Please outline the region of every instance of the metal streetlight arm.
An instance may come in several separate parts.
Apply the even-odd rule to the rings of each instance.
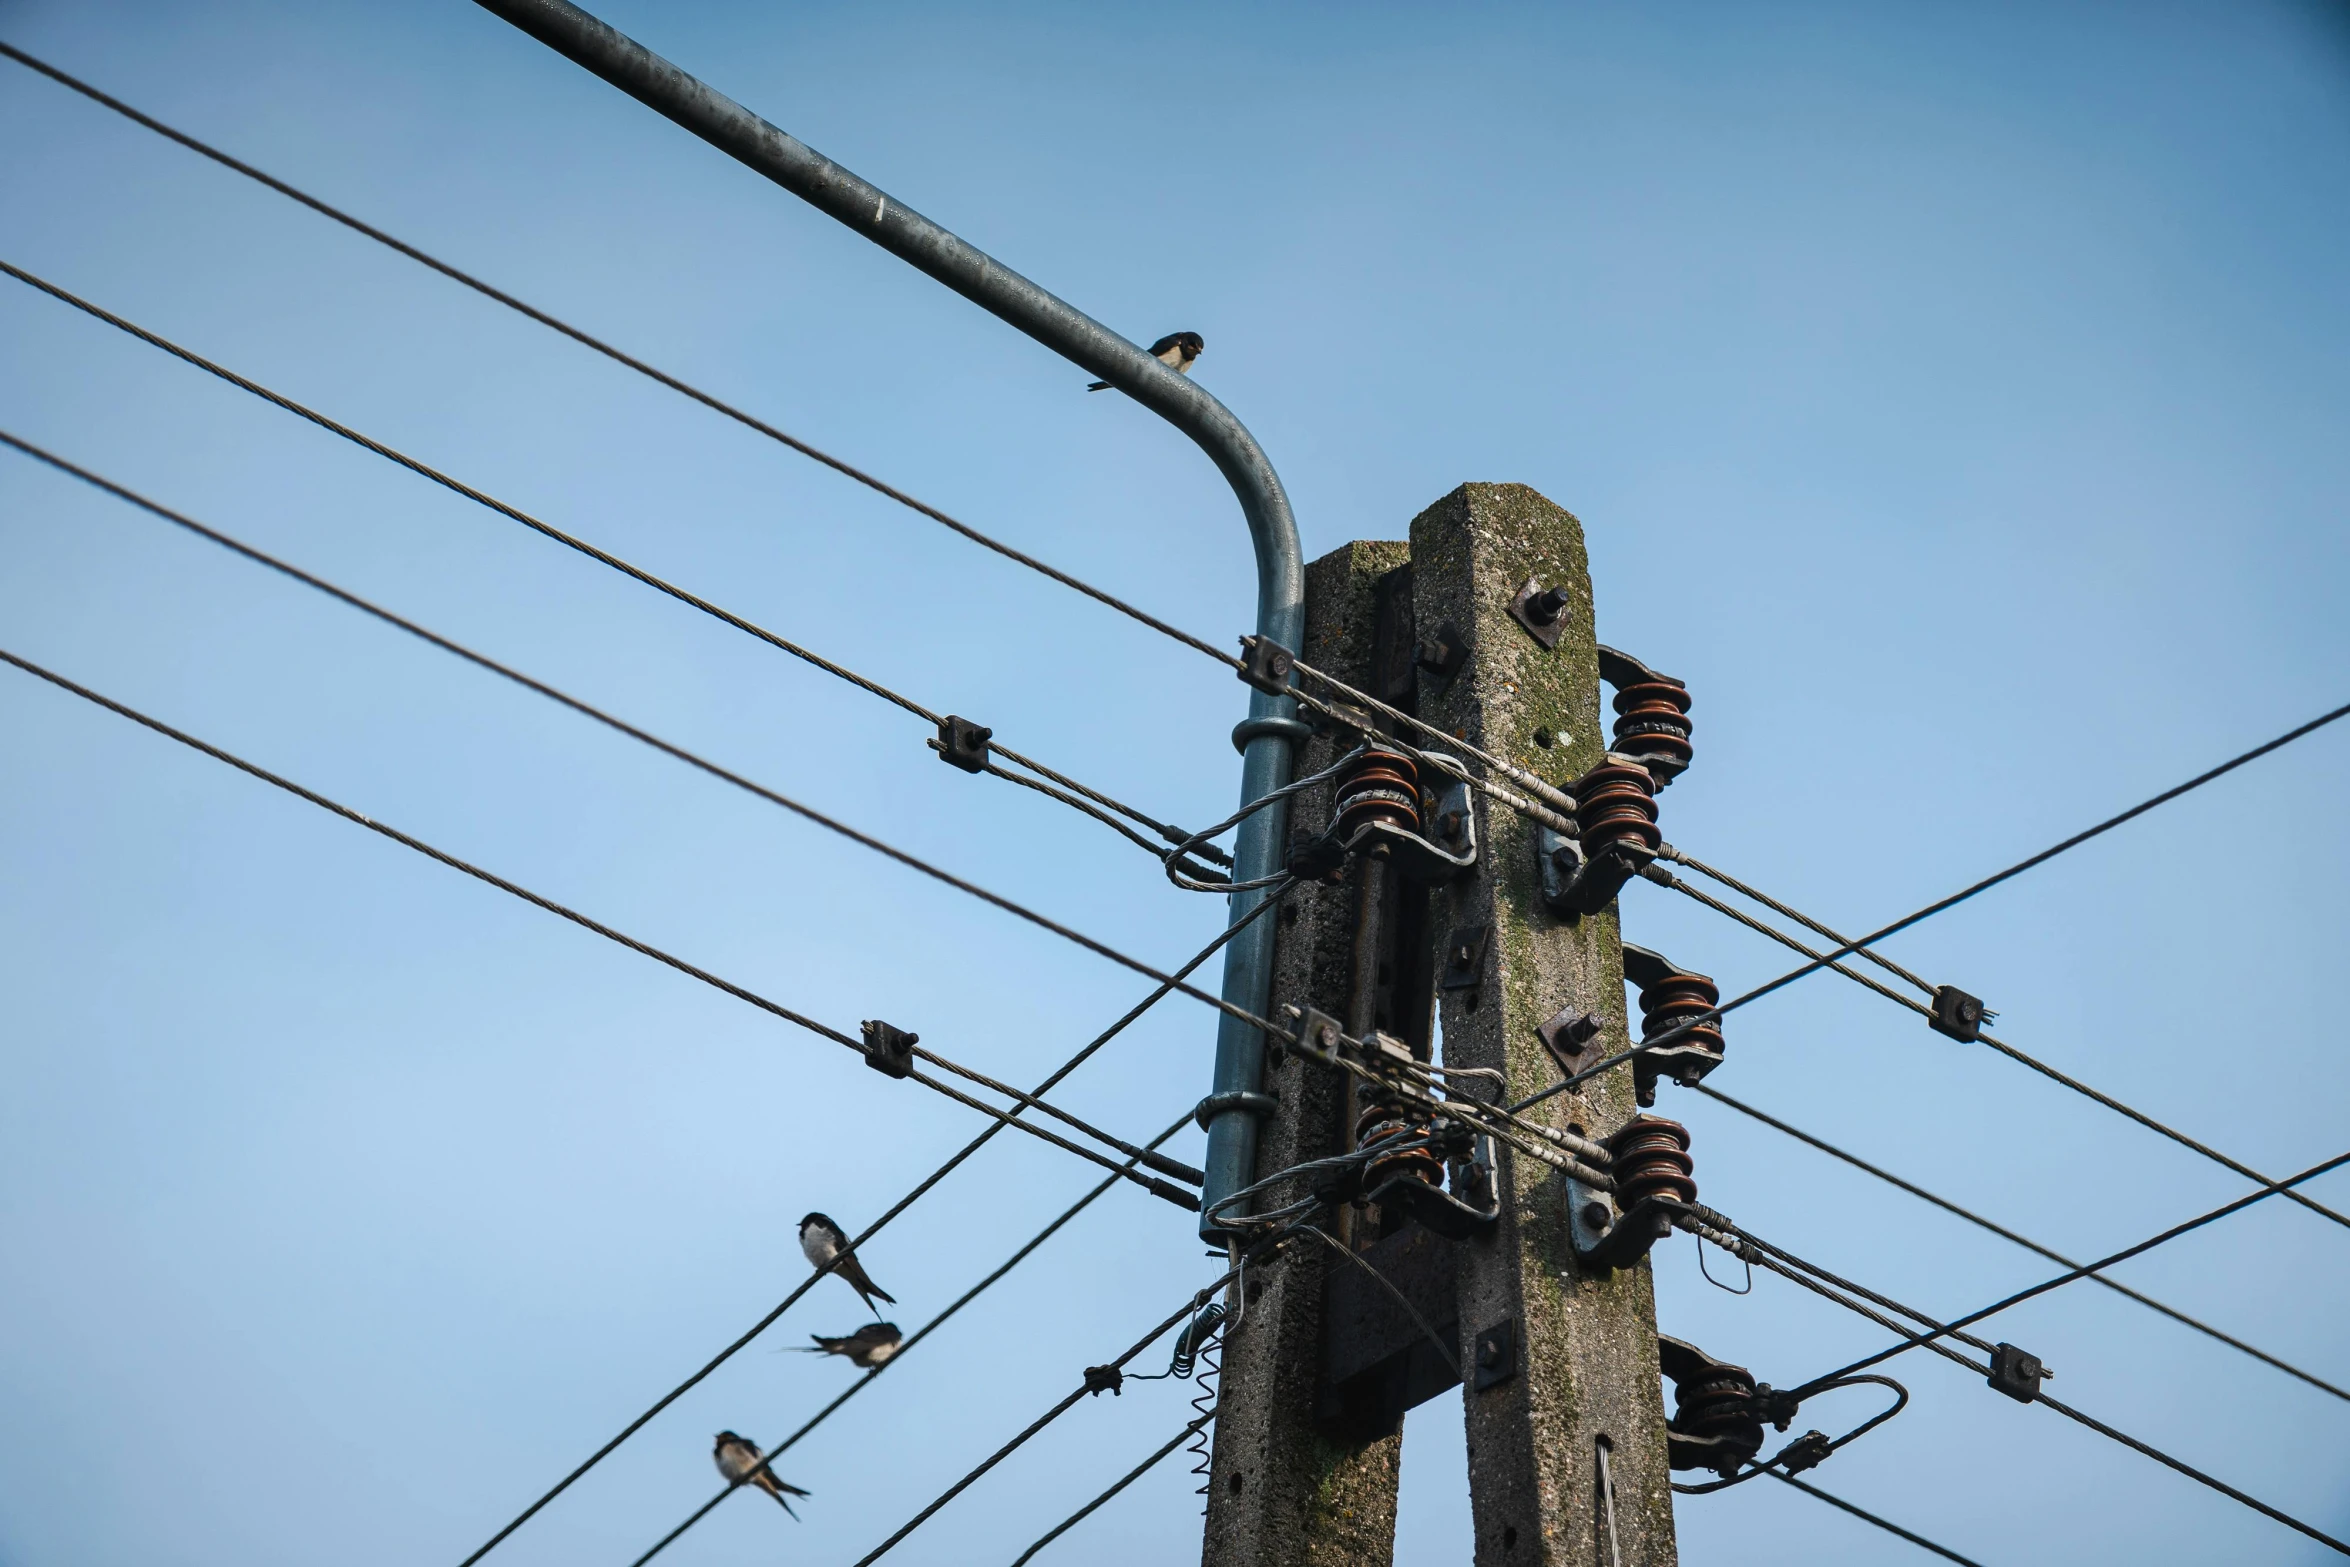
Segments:
[[[1296,650],[1303,624],[1303,567],[1296,526],[1277,474],[1249,431],[1210,393],[1075,308],[566,0],[476,0],[490,11],[1158,413],[1200,446],[1223,473],[1240,502],[1254,545],[1258,577],[1257,632]],[[1242,802],[1253,801],[1290,781],[1297,724],[1292,699],[1254,692],[1248,720],[1234,732],[1244,754]],[[1226,1108],[1211,1117],[1203,1207],[1249,1183],[1254,1169],[1256,1122],[1249,1108]],[[1223,997],[1262,1017],[1269,1009],[1275,921],[1255,921],[1228,945]],[[1221,1021],[1212,1088],[1217,1096],[1252,1094],[1260,1087],[1264,1045],[1261,1032],[1226,1015]],[[1287,808],[1279,802],[1244,821],[1235,844],[1235,879],[1272,875],[1284,860]],[[1230,918],[1244,919],[1264,893],[1235,894]]]

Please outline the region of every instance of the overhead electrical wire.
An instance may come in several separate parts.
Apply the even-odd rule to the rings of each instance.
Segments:
[[[1236,1278],[1247,1264],[1237,1264],[1205,1286],[1118,1357],[1101,1366],[1087,1368],[1085,1380],[857,1561],[853,1567],[870,1567],[1003,1460],[1082,1400],[1118,1385],[1117,1372],[1170,1331],[1193,1317],[1209,1296]]]
[[[1158,970],[1098,940],[794,800],[734,774],[493,661],[487,659],[260,552],[237,546],[227,537],[26,442],[7,437],[6,444],[178,524],[285,573],[481,665],[741,787],[847,839],[1050,932],[1101,957],[1157,981],[1168,977]],[[1202,989],[1186,984],[1177,987],[1191,998],[1283,1039],[1289,1031]]]
[[[2014,1244],[2070,1269],[2083,1265],[2016,1232],[1702,1082],[1696,1091],[1811,1147]],[[2092,1271],[2087,1276],[2094,1282],[2335,1397],[2350,1402],[2350,1392],[2101,1273]]]
[[[2014,1293],[1939,1328],[1929,1338],[1960,1329],[2151,1250],[2277,1194],[2273,1191],[2252,1192],[2089,1264],[2075,1264],[2064,1273]],[[2287,1179],[2287,1185],[2302,1183],[2350,1163],[2350,1152],[2344,1152]],[[1873,1365],[1920,1345],[1907,1343],[1855,1363],[1847,1372]]]
[[[1674,1223],[1897,1334],[1909,1342],[1900,1348],[1923,1347],[1991,1381],[1992,1368],[1950,1348],[1942,1339],[1951,1337],[1989,1351],[1996,1347],[1963,1332],[1964,1325],[1986,1313],[1946,1323],[1824,1269],[1762,1239],[1712,1210],[1660,1198],[1674,1213]],[[2350,1545],[2245,1492],[2036,1389],[2028,1402],[2043,1405],[2347,1556]],[[1789,1391],[1796,1397],[1897,1353],[1899,1349],[1857,1363]],[[1932,1329],[1923,1335],[1884,1314],[1878,1305]],[[2349,1153],[2334,1163],[2350,1162]]]
[[[899,1344],[888,1360],[856,1379],[792,1433],[760,1454],[760,1464],[772,1462],[805,1438],[885,1372],[899,1365],[923,1340],[1016,1268],[1019,1264],[1119,1182],[1115,1175],[1104,1179],[1022,1245],[1013,1254]],[[639,1557],[630,1566],[644,1567],[741,1487],[742,1481],[726,1486]],[[1156,1149],[1193,1120],[1188,1112],[1145,1146]]]
[[[214,146],[169,125],[49,63],[2,42],[1,55],[178,144],[436,272],[900,504],[999,555],[1036,572],[1232,669],[1243,667],[1236,656],[1123,599],[989,535],[829,453],[421,249]],[[1383,714],[1444,747],[1461,751],[1551,802],[1546,806],[1489,786],[1489,780],[1472,780],[1485,792],[1556,827],[1562,823],[1555,809],[1563,801],[1555,787],[1515,764],[1420,720],[1300,660],[1297,671],[1330,692]],[[1039,772],[1172,837],[1179,831],[1039,768]],[[1345,716],[1311,693],[1296,692],[1301,703],[1343,721]]]
[[[1779,990],[1840,959],[1870,947],[1889,936],[1913,926],[2156,807],[2211,782],[2245,764],[2350,715],[2350,704],[2344,704],[2023,860],[1855,940],[1836,938],[1839,947],[1736,997],[1696,1015],[1572,1075],[1511,1107],[1519,1111],[1573,1088],[1590,1079],[1669,1044],[1698,1028]]]
[[[850,479],[992,551],[1228,665],[1238,663],[1230,655],[1130,603],[996,539],[860,469],[412,245],[217,148],[156,119],[84,81],[13,46],[0,41],[0,54],[212,161],[250,179],[698,403]]]
[[[22,268],[0,258],[1,273],[452,492],[924,720],[942,730],[947,717],[924,704],[502,500]],[[1184,829],[1162,822],[990,738],[986,749],[1066,788],[1152,826],[1176,843],[1191,837]],[[1042,792],[1072,804],[1049,788]]]
[[[668,1392],[457,1565],[470,1567],[609,1455],[669,1405],[707,1377],[763,1333],[828,1270],[819,1270],[750,1328],[679,1385]],[[988,1126],[850,1242],[849,1253],[854,1252],[1003,1130],[1003,1121]],[[1172,992],[1172,984],[1161,984],[1044,1078],[1033,1092],[1039,1094],[1050,1090]],[[1287,888],[1267,896],[1252,910],[1214,938],[1175,971],[1178,977],[1193,972],[1256,920],[1281,904]]]
[[[869,1058],[861,1041],[812,1018],[368,816],[2,648],[0,661],[282,790],[662,964],[781,1019]],[[1034,1126],[920,1071],[908,1071],[909,1079],[1097,1165],[1117,1170],[1117,1161],[1038,1126]],[[1125,1177],[1157,1195],[1194,1206],[1187,1194],[1128,1171]],[[993,1087],[993,1081],[918,1047],[916,1055]],[[1086,1124],[1056,1110],[1056,1117],[1082,1128]],[[1130,1149],[1133,1145],[1112,1139],[1114,1146]],[[1022,1095],[1021,1109],[1036,1103]]]
[[[2249,1166],[2001,1040],[1987,1031],[1977,1030],[1978,1042],[2238,1175],[2278,1190],[2272,1178]],[[1931,1020],[1932,1008],[1834,960],[1801,940],[1723,902],[1651,865],[1641,872],[1645,878],[1676,890],[1789,948],[1814,959],[1893,1002]],[[2297,1191],[2283,1190],[2298,1205],[2348,1228],[2350,1217]],[[1822,931],[1833,941],[1847,940],[1832,931]],[[1820,928],[1807,918],[1804,923]]]
[[[1858,1506],[1801,1480],[1776,1470],[1768,1471],[1773,1478],[1938,1556],[1966,1567],[1983,1567],[1971,1559]]]
[[[1163,1445],[1107,1488],[1033,1543],[1012,1563],[1012,1567],[1023,1567],[1049,1545],[1117,1496],[1176,1451],[1183,1444],[1213,1421],[1217,1410],[1212,1407],[1183,1426]]]

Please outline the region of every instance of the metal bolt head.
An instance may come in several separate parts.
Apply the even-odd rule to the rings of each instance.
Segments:
[[[1612,1222],[1612,1216],[1605,1203],[1595,1200],[1586,1203],[1581,1212],[1581,1216],[1586,1226],[1596,1232],[1603,1232],[1609,1228]]]
[[[1480,1367],[1491,1368],[1499,1364],[1502,1358],[1501,1346],[1488,1338],[1477,1346],[1476,1362]]]

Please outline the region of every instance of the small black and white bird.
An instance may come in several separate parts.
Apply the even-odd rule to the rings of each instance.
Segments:
[[[861,1369],[874,1370],[886,1363],[898,1352],[902,1341],[901,1330],[894,1324],[883,1321],[861,1327],[855,1334],[845,1337],[830,1337],[811,1335],[815,1347],[804,1352],[844,1356]]]
[[[1149,351],[1153,357],[1179,373],[1187,375],[1204,348],[1204,339],[1197,332],[1183,331],[1163,337],[1153,344]],[[1088,385],[1088,392],[1110,389],[1110,382],[1098,381]]]
[[[760,1460],[759,1449],[755,1443],[731,1431],[721,1431],[715,1438],[714,1459],[722,1475],[731,1484],[747,1484],[769,1493],[796,1521],[797,1515],[786,1495],[805,1497],[813,1493],[780,1480]]]
[[[880,1315],[874,1300],[895,1304],[894,1298],[873,1283],[854,1254],[845,1255],[849,1239],[836,1223],[822,1213],[810,1213],[800,1222],[799,1237],[803,1252],[812,1267],[819,1269],[834,1265],[832,1270],[855,1288],[878,1320]]]

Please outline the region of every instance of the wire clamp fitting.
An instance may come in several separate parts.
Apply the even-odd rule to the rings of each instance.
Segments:
[[[987,767],[992,729],[951,714],[939,720],[936,747],[943,761],[968,773],[979,774]]]
[[[1996,1391],[2020,1402],[2031,1403],[2037,1401],[2041,1381],[2051,1374],[2037,1357],[2009,1343],[2001,1342],[1994,1346],[1987,1384]]]
[[[1239,639],[1243,652],[1238,678],[1255,689],[1276,696],[1287,694],[1296,661],[1294,652],[1267,637],[1250,635]]]
[[[866,1020],[861,1023],[866,1061],[870,1067],[892,1078],[906,1079],[913,1069],[913,1050],[919,1039],[918,1034],[897,1028],[882,1020]]]
[[[1293,1021],[1294,1037],[1286,1046],[1290,1053],[1326,1066],[1339,1067],[1342,1063],[1342,1052],[1346,1037],[1343,1026],[1335,1017],[1315,1009],[1284,1006],[1284,1011]]]
[[[1122,1398],[1122,1384],[1125,1377],[1119,1367],[1111,1365],[1098,1365],[1084,1368],[1084,1392],[1090,1396],[1097,1396],[1104,1390]]]
[[[1951,986],[1938,986],[1933,996],[1928,1025],[1935,1031],[1962,1042],[1977,1042],[1983,1024],[1996,1018],[1997,1013],[1987,1010],[1981,999]]]

